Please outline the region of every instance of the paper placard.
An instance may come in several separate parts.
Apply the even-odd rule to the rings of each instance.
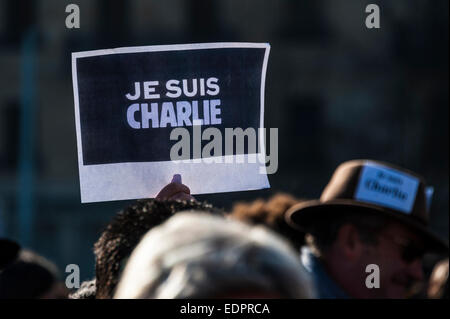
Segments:
[[[362,169],[359,182],[355,194],[354,198],[359,201],[371,203],[400,211],[407,214],[411,213],[412,208],[414,204],[419,183],[418,179],[410,175],[379,165],[368,162]]]
[[[184,183],[196,194],[262,189],[270,187],[265,170],[265,165],[259,161],[245,160],[250,156],[266,154],[260,133],[257,138],[261,147],[254,152],[247,149],[242,153],[211,155],[217,161],[213,164],[199,161],[199,157],[204,158],[201,149],[196,149],[194,128],[200,123],[202,132],[208,128],[214,128],[225,136],[225,128],[250,128],[256,132],[263,127],[265,77],[270,47],[267,43],[209,43],[201,44],[169,45],[121,48],[72,53],[72,68],[81,198],[82,203],[154,197],[172,178],[173,174],[180,174]],[[178,140],[170,139],[174,128],[184,128],[190,133],[191,147],[190,157],[180,162],[174,161],[170,149]],[[201,147],[208,143],[201,136]],[[244,163],[237,163],[236,157],[244,159]]]

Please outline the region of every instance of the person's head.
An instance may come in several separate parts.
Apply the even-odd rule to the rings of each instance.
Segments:
[[[139,242],[142,236],[150,229],[160,224],[179,211],[191,210],[195,210],[213,214],[221,214],[221,212],[210,205],[206,203],[200,203],[196,201],[170,201],[148,200],[140,200],[121,211],[114,218],[108,225],[98,240],[94,245],[94,252],[96,259],[96,298],[112,298],[116,286],[119,280],[119,277],[132,251]]]
[[[68,291],[60,279],[59,273],[55,265],[43,257],[38,255],[30,250],[22,249],[16,244],[8,240],[0,240],[1,252],[6,252],[2,257],[0,268],[0,299],[60,299],[67,298]],[[5,259],[8,254],[8,260]],[[7,246],[11,248],[4,248]]]
[[[268,199],[269,200],[258,199],[250,203],[242,202],[235,203],[229,216],[235,219],[257,225],[261,224],[266,226],[289,240],[297,251],[304,243],[304,235],[294,230],[286,223],[285,216],[286,211],[294,205],[304,201],[296,198],[291,195],[282,193],[278,193]]]
[[[343,212],[337,213],[338,217],[324,217],[321,222],[312,227],[306,237],[306,242],[311,249],[322,261],[328,272],[345,291],[350,295],[357,298],[404,298],[413,284],[423,279],[421,258],[425,250],[422,239],[409,228],[401,223],[354,208]],[[368,289],[366,285],[366,279],[371,272],[366,272],[367,265],[377,264],[379,271],[379,288]]]
[[[303,269],[297,255],[286,241],[263,226],[253,226],[231,219],[190,212],[178,214],[162,225],[148,232],[133,252],[118,286],[115,298],[130,298],[135,299],[150,298],[312,298],[313,291],[308,275]]]
[[[427,207],[430,199],[426,196],[426,187],[421,177],[413,173],[386,163],[359,160],[344,163],[339,166],[321,196],[320,200],[305,202],[295,206],[286,213],[288,223],[293,227],[306,232],[306,241],[314,254],[320,258],[330,276],[351,296],[357,298],[406,298],[412,285],[423,279],[422,266],[422,257],[425,252],[435,250],[448,251],[446,244],[437,238],[428,228],[429,213]],[[370,288],[365,284],[368,278],[375,280],[379,274],[379,288]],[[376,265],[373,271],[370,265]]]

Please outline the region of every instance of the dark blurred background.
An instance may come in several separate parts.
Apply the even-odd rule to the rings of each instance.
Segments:
[[[233,0],[221,1],[199,0],[168,0],[160,1],[130,0],[113,1],[101,0],[0,0],[0,237],[12,238],[56,262],[62,271],[71,263],[80,265],[82,280],[94,276],[93,245],[105,225],[115,213],[130,202],[122,201],[81,205],[80,200],[71,71],[71,52],[126,46],[225,41],[268,42],[271,46],[266,83],[265,126],[279,128],[279,170],[269,177],[272,188],[267,190],[196,196],[228,209],[235,200],[250,200],[282,191],[306,198],[318,197],[337,165],[347,159],[368,158],[392,162],[420,173],[435,190],[432,206],[432,228],[442,236],[448,238],[449,221],[448,72],[448,30],[449,0],[401,0],[390,1],[328,0],[288,1]],[[381,29],[365,28],[365,9],[368,3],[377,3],[381,9]],[[67,29],[65,7],[71,3],[79,4],[81,14],[81,29]]]

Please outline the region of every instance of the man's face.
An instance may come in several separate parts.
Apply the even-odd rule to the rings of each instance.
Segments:
[[[365,252],[361,256],[361,260],[362,264],[378,264],[380,272],[380,288],[371,288],[371,295],[376,298],[405,298],[412,284],[423,280],[422,261],[421,253],[423,246],[422,242],[418,236],[406,227],[398,223],[390,223],[379,233],[377,245],[366,245]]]

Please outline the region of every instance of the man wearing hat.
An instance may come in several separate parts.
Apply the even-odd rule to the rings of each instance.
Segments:
[[[405,298],[411,285],[423,279],[422,264],[422,257],[425,252],[434,251],[448,252],[448,245],[428,230],[429,213],[428,209],[431,193],[420,176],[414,173],[387,163],[365,160],[353,160],[342,164],[337,168],[329,183],[324,190],[319,200],[303,202],[291,208],[286,215],[288,223],[293,227],[306,233],[307,246],[302,248],[302,262],[312,276],[317,288],[319,298]],[[373,268],[379,271],[379,284],[368,285],[366,280],[371,273]]]

